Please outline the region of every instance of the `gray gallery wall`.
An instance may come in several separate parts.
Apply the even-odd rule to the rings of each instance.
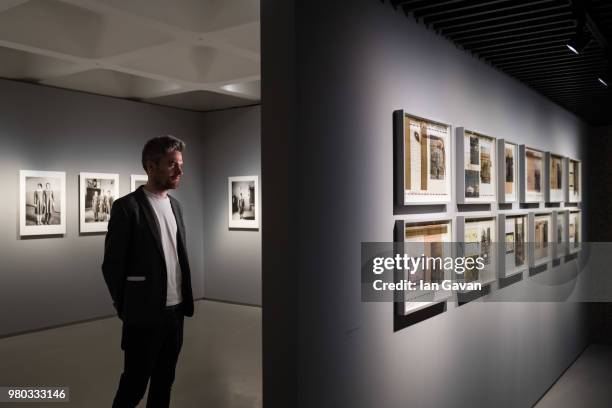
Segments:
[[[362,302],[360,296],[360,242],[392,241],[394,221],[409,216],[394,215],[392,112],[397,109],[547,150],[584,159],[588,128],[576,117],[515,80],[477,60],[386,4],[371,0],[354,0],[349,7],[343,2],[294,0],[291,7],[286,0],[262,4],[262,49],[269,54],[294,55],[295,61],[278,66],[263,58],[262,171],[268,185],[280,185],[270,197],[264,189],[264,198],[289,207],[290,214],[281,213],[287,229],[270,230],[266,225],[275,214],[265,212],[263,249],[264,397],[273,406],[331,407],[531,407],[588,343],[584,306],[576,303],[487,303],[480,300],[460,306],[450,301],[447,312],[394,333],[392,304]],[[491,297],[507,300],[552,273],[570,277],[580,268],[577,259],[532,277],[525,273],[522,280],[501,290],[495,283]],[[542,285],[549,294],[564,300],[575,283],[574,279],[557,286]],[[274,122],[286,105],[297,107],[296,123]],[[269,290],[266,283],[285,278],[289,269],[294,277],[282,293]],[[292,390],[276,400],[264,379],[282,376],[286,381],[276,381],[273,387]],[[279,262],[273,243],[281,248],[287,232],[291,252]],[[273,144],[283,131],[292,140],[278,147]],[[459,213],[452,203],[444,214],[454,219]],[[277,347],[284,353],[282,362],[271,352]],[[276,163],[274,157],[286,154],[289,159]],[[282,315],[273,308],[288,310]],[[295,89],[288,87],[294,77]]]
[[[202,145],[203,159],[202,163],[204,198],[203,203],[204,225],[204,289],[206,298],[242,303],[261,305],[261,230],[228,229],[228,177],[232,176],[255,175],[260,176],[260,168],[261,155],[260,150],[261,110],[259,106],[253,107],[206,113],[203,122],[202,133],[204,140]],[[259,182],[260,192],[263,187],[261,176]]]
[[[223,263],[219,258],[226,256],[232,243],[229,236],[215,248],[215,240],[207,233],[217,217],[227,224],[227,209],[220,204],[227,196],[211,178],[224,173],[221,169],[225,155],[231,153],[242,162],[253,164],[247,168],[231,166],[231,170],[257,171],[259,151],[236,150],[222,144],[214,147],[215,131],[224,132],[221,137],[228,137],[218,119],[222,117],[231,122],[235,111],[238,122],[230,126],[236,142],[246,129],[245,145],[257,144],[258,133],[252,129],[258,126],[257,108],[247,108],[212,114],[210,122],[206,114],[4,80],[0,80],[0,183],[3,193],[0,208],[0,295],[3,307],[0,313],[0,336],[113,314],[113,310],[100,270],[102,260],[104,234],[79,236],[78,201],[78,172],[104,172],[120,174],[120,191],[122,195],[130,191],[130,174],[144,174],[140,164],[140,152],[145,141],[157,135],[172,134],[185,140],[188,148],[184,155],[185,175],[181,187],[174,194],[184,205],[194,293],[195,298],[213,297],[225,300],[257,303],[259,263],[249,264],[257,254],[256,249],[247,251],[248,262],[241,262],[241,251],[235,252],[230,263],[233,279],[240,281],[238,274],[243,273],[247,278],[249,290],[223,290]],[[18,228],[18,174],[20,169],[66,171],[67,232],[64,237],[20,238]],[[261,245],[253,233],[248,239],[241,239],[242,249]],[[208,297],[205,277],[209,271],[212,277],[210,287],[212,295]],[[206,172],[216,160],[216,173]],[[219,180],[221,187],[227,179]],[[248,269],[239,271],[241,265]]]

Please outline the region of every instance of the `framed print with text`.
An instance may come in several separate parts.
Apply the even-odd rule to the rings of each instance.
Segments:
[[[497,201],[497,144],[495,138],[481,134],[460,127],[456,129],[457,173],[457,201],[459,204],[472,203],[492,203]]]
[[[394,112],[394,163],[395,187],[394,192],[396,205],[402,206],[420,204],[434,204],[451,202],[451,185],[450,160],[451,146],[451,125],[420,118],[407,114],[401,110]]]
[[[567,191],[566,202],[571,203],[577,203],[581,202],[581,162],[570,158],[569,157],[566,161],[568,170],[567,172],[568,186]]]
[[[422,256],[446,258],[452,256],[451,244],[452,238],[452,222],[448,218],[434,221],[410,222],[398,219],[395,224],[395,242],[403,242],[403,252],[409,256],[416,257]],[[403,292],[401,297],[404,301],[396,302],[398,314],[405,315],[444,301],[450,296],[450,292],[442,290],[413,290]],[[446,270],[441,266],[434,263],[427,266],[421,266],[414,274],[404,270],[397,271],[398,280],[407,280],[412,282],[435,283],[440,283],[450,277],[450,270]]]
[[[548,263],[552,258],[553,241],[552,243],[553,231],[552,212],[546,212],[530,213],[530,219],[529,224],[530,232],[530,237],[529,241],[531,250],[530,258],[532,267],[540,266],[540,265]]]
[[[498,139],[497,144],[498,176],[498,201],[501,203],[510,203],[518,201],[519,187],[519,146],[503,139]]]
[[[499,235],[498,242],[500,242],[499,250],[500,254],[499,271],[499,276],[505,278],[520,273],[529,267],[527,244],[528,213],[520,213],[501,213],[498,215],[499,219]]]
[[[575,253],[581,250],[581,210],[570,210],[568,220],[568,249],[569,253]]]
[[[496,217],[492,216],[457,216],[457,229],[458,239],[462,244],[463,250],[461,256],[475,259],[481,257],[485,266],[481,269],[474,267],[470,269],[466,269],[464,273],[455,275],[458,281],[467,283],[474,282],[479,282],[483,286],[490,284],[496,280],[497,256],[497,249],[496,245],[497,239]]]
[[[564,169],[565,165],[565,158],[559,155],[548,152],[546,154],[546,165],[548,169],[548,178],[545,188],[545,202],[562,202],[565,197],[565,173]]]
[[[538,203],[544,201],[544,192],[545,168],[544,163],[545,159],[544,152],[520,144],[519,149],[521,159],[520,168],[521,175],[520,198],[522,203]]]

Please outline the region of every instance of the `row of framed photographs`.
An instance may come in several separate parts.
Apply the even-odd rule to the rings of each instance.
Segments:
[[[530,146],[516,144],[504,139],[498,139],[459,127],[455,131],[456,158],[455,163],[457,204],[484,203],[538,203],[542,202],[557,203],[579,203],[581,199],[581,161],[552,152],[546,152]],[[400,206],[447,203],[452,201],[451,174],[451,125],[417,117],[399,110],[394,112],[394,131],[395,203]]]
[[[581,248],[581,210],[562,210],[546,210],[510,212],[493,215],[484,213],[467,216],[457,216],[455,224],[455,235],[453,235],[453,220],[448,218],[438,218],[427,221],[410,222],[403,220],[395,220],[395,242],[405,243],[404,251],[418,255],[424,254],[430,257],[457,257],[472,258],[481,257],[485,266],[479,270],[475,267],[467,268],[460,274],[433,264],[412,274],[401,272],[397,279],[431,284],[449,280],[467,283],[479,283],[483,286],[488,285],[500,278],[508,278],[523,272],[531,267],[539,267],[555,259],[578,252]],[[403,292],[403,301],[398,302],[398,314],[405,315],[446,299],[452,294],[447,291],[424,290],[420,291]]]
[[[66,172],[20,170],[20,205],[19,209],[20,229],[20,236],[47,235],[61,235],[66,233]],[[119,196],[119,174],[80,172],[79,177],[79,216],[81,233],[106,232],[112,204]],[[140,186],[147,183],[147,175],[131,175],[131,191],[135,191]]]
[[[62,235],[66,233],[66,172],[59,172],[20,170],[20,236],[51,235]],[[93,233],[106,232],[113,202],[119,197],[119,174],[80,172],[79,177],[79,217],[81,233]],[[228,225],[230,229],[258,229],[260,217],[258,175],[246,176],[228,177]],[[148,175],[131,175],[131,192],[148,182]]]

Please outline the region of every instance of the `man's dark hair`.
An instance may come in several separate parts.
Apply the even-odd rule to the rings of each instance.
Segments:
[[[153,161],[154,163],[158,163],[162,156],[170,152],[176,151],[183,152],[186,146],[183,141],[171,135],[167,135],[150,139],[145,145],[142,152],[142,165],[146,172],[147,168],[146,165],[148,161]]]

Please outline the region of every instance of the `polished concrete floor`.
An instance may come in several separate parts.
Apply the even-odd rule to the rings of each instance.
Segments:
[[[255,408],[262,406],[261,363],[261,308],[208,301],[197,301],[195,317],[186,319],[183,349],[178,363],[176,379],[173,389],[172,407],[183,408],[214,407]],[[80,324],[0,339],[0,385],[27,386],[70,386],[70,404],[44,404],[44,406],[63,406],[86,408],[110,407],[122,368],[123,356],[120,346],[120,321],[114,317]],[[40,407],[42,404],[18,403],[16,407]],[[138,407],[145,407],[145,398]],[[11,405],[0,403],[3,408]]]
[[[612,346],[596,345],[590,345],[564,374],[558,380],[533,408],[608,408],[612,406]]]

